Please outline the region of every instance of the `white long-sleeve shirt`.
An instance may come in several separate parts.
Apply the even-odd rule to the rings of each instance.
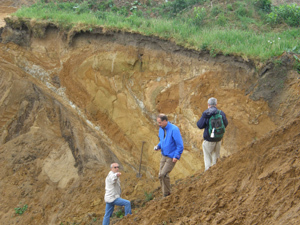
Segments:
[[[121,193],[120,179],[119,178],[117,175],[117,173],[115,173],[112,171],[110,171],[106,178],[105,183],[105,194],[104,198],[105,202],[110,203],[114,201],[116,199],[120,197]]]

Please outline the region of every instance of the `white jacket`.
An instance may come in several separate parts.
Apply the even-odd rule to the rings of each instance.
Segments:
[[[106,178],[105,183],[105,194],[104,198],[105,202],[110,203],[114,201],[116,199],[120,197],[121,193],[120,179],[119,178],[117,175],[118,174],[111,171],[110,171]]]

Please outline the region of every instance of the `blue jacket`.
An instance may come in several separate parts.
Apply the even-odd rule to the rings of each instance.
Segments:
[[[158,145],[158,149],[161,149],[161,155],[166,156],[171,158],[175,158],[179,160],[183,151],[183,141],[178,127],[168,122],[167,126],[163,129],[163,128],[160,127],[158,136],[160,140],[159,144]],[[164,139],[164,129],[166,130],[166,136]]]
[[[203,135],[203,138],[208,141],[211,142],[221,141],[214,138],[210,138],[210,135],[208,131],[209,120],[211,116],[216,114],[218,113],[218,109],[215,107],[211,107],[209,108],[203,112],[202,116],[198,122],[197,121],[197,125],[199,129],[203,129],[205,128]],[[227,127],[228,123],[225,113],[222,110],[220,113],[222,116],[223,122],[225,127]]]

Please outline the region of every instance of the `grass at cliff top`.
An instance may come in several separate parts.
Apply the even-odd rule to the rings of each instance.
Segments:
[[[214,7],[209,0],[184,0],[154,1],[148,0],[147,4],[143,4],[138,1],[127,1],[122,4],[112,0],[106,1],[93,0],[81,1],[51,1],[48,3],[42,0],[41,1],[29,7],[23,7],[17,11],[14,15],[20,18],[29,18],[37,20],[45,20],[55,23],[59,28],[70,29],[79,24],[84,25],[86,30],[91,30],[97,26],[103,26],[109,29],[118,29],[131,32],[136,32],[146,35],[154,35],[164,39],[172,40],[178,44],[185,47],[200,50],[208,50],[213,57],[220,53],[225,55],[230,54],[263,61],[279,55],[286,51],[296,53],[300,53],[300,31],[299,26],[293,27],[289,26],[284,23],[273,20],[273,26],[269,26],[272,22],[270,14],[274,8],[265,9],[261,5],[257,6],[257,2],[267,4],[269,0],[214,1]]]

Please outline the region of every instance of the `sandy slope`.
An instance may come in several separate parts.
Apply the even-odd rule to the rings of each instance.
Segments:
[[[251,144],[240,152],[223,159],[205,173],[197,173],[181,181],[175,186],[175,190],[171,196],[163,199],[155,199],[149,202],[137,213],[125,219],[116,224],[228,224],[299,224],[300,218],[299,214],[300,206],[300,142],[299,135],[300,120],[299,114],[295,120],[285,126],[280,128],[273,132],[268,134],[258,141]]]

